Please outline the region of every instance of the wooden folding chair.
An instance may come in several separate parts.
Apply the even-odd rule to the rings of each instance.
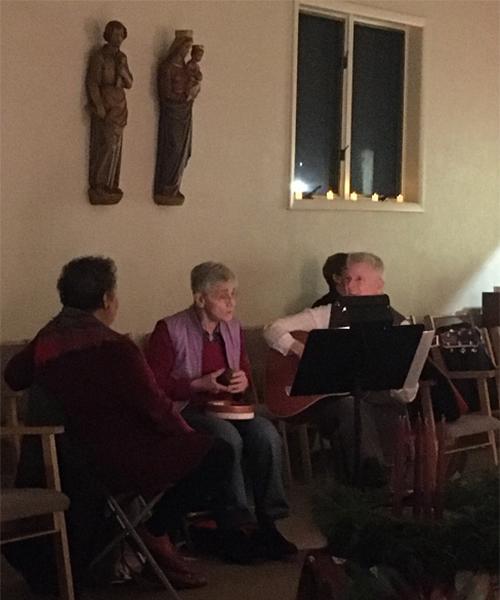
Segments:
[[[14,426],[1,426],[0,435],[19,439],[25,435],[41,435],[46,488],[2,488],[0,493],[2,509],[0,518],[2,529],[0,539],[1,545],[17,541],[49,535],[53,536],[55,549],[59,594],[63,600],[74,600],[74,590],[64,511],[69,507],[70,502],[68,497],[62,493],[61,488],[55,441],[55,435],[64,432],[63,427],[25,427],[17,425]]]
[[[479,400],[479,410],[471,412],[461,416],[455,421],[446,424],[446,439],[447,447],[446,454],[450,454],[483,448],[490,448],[495,465],[498,465],[498,453],[495,432],[500,430],[500,420],[492,415],[488,381],[496,378],[496,371],[492,356],[493,369],[457,371],[448,369],[444,359],[443,352],[438,339],[436,343],[431,349],[431,356],[438,366],[452,382],[471,380],[475,383]],[[433,329],[442,325],[451,325],[464,322],[464,316],[451,316],[439,317],[426,315],[424,323]],[[431,420],[433,414],[431,397],[428,389],[421,394],[424,413]],[[485,343],[485,348],[488,350],[487,333],[484,329],[480,329],[481,335]],[[462,350],[457,346],[457,351]]]

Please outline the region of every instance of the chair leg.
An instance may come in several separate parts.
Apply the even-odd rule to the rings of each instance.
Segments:
[[[288,487],[291,485],[293,477],[292,474],[291,464],[289,448],[288,439],[287,426],[286,422],[282,421],[278,421],[278,429],[282,438],[283,446],[284,468],[285,483]]]
[[[301,456],[304,476],[304,480],[306,483],[310,483],[313,477],[312,468],[311,457],[309,443],[309,437],[308,433],[307,424],[301,424],[299,427],[299,436],[301,452]]]
[[[125,512],[114,497],[110,496],[107,501],[112,505],[114,510],[126,529],[128,533],[137,545],[139,549],[167,591],[168,597],[172,600],[180,600],[179,596],[173,587],[165,574],[144,543],[140,536],[132,525]]]
[[[73,600],[75,599],[70,557],[65,519],[64,513],[58,512],[54,514],[54,522],[57,531],[54,536],[54,541],[59,593],[60,600]]]
[[[495,466],[498,466],[498,452],[497,448],[495,432],[493,431],[489,431],[488,434],[489,441],[491,446],[492,453]]]
[[[482,415],[483,414],[490,416],[492,415],[491,408],[488,386],[486,379],[483,378],[479,380],[478,379],[477,383],[479,394]],[[498,454],[495,436],[495,431],[489,431],[487,435],[492,452],[495,466],[498,466]]]
[[[90,570],[99,562],[130,533],[125,523],[117,512],[116,507],[121,505],[111,496],[108,496],[107,501],[109,508],[114,515],[122,530],[121,532],[110,541],[92,561],[89,566]],[[132,528],[136,527],[140,524],[145,521],[145,517],[151,516],[151,510],[162,496],[163,492],[153,498],[150,502],[145,502],[142,496],[137,497],[141,504],[141,509],[133,518],[127,517],[129,523]]]

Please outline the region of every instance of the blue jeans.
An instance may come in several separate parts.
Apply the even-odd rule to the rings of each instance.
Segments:
[[[274,425],[266,417],[256,416],[252,420],[227,421],[192,408],[188,407],[181,414],[195,430],[206,432],[229,443],[234,451],[234,462],[232,466],[231,485],[237,508],[252,520],[246,491],[243,464],[251,482],[255,504],[255,513],[258,521],[262,524],[273,522],[288,515],[288,506],[285,496],[282,475],[282,441]]]

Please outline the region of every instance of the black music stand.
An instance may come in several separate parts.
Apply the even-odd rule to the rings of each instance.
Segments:
[[[360,475],[360,457],[361,433],[360,402],[368,392],[403,388],[417,351],[424,329],[424,325],[393,326],[388,296],[375,296],[373,297],[355,297],[355,310],[346,309],[350,324],[349,328],[316,330],[310,331],[289,395],[327,395],[343,393],[349,393],[353,396],[354,408],[354,429],[355,449],[353,483],[358,486]],[[372,298],[376,299],[375,310],[370,310],[370,303]],[[423,364],[423,360],[420,358],[418,368],[417,379]],[[387,309],[380,308],[383,304]]]

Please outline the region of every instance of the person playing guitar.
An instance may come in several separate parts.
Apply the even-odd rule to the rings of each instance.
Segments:
[[[280,391],[277,383],[280,377],[278,373],[271,373],[268,366],[267,378],[268,384],[266,401],[271,411],[283,417],[287,417],[287,405],[289,410],[288,416],[301,414],[301,418],[313,421],[323,436],[335,442],[341,453],[337,476],[341,479],[352,481],[355,452],[353,430],[353,400],[350,394],[323,397],[315,396],[293,398],[286,395],[284,385]],[[404,404],[415,399],[417,389],[405,389],[386,392],[370,392],[361,404],[361,474],[365,484],[380,484],[384,482],[384,468],[387,464],[391,448],[392,432],[396,425],[398,416],[407,413]],[[336,328],[343,325],[340,312],[335,304],[328,304],[279,319],[265,327],[264,336],[269,346],[295,364],[302,355],[304,348],[304,335],[292,335],[293,332],[308,332],[314,329]],[[362,296],[383,294],[384,285],[384,265],[379,257],[370,253],[362,252],[348,254],[344,276],[345,295]],[[404,317],[392,309],[394,325],[404,324]],[[271,353],[270,362],[279,370],[279,360],[277,353]],[[292,369],[290,363],[286,368],[290,374]],[[384,449],[383,440],[389,446]],[[292,384],[291,378],[286,384]]]

